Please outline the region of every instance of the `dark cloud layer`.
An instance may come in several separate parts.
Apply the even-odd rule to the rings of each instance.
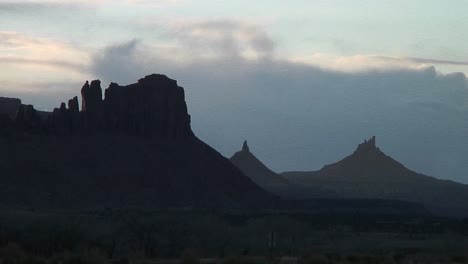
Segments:
[[[466,61],[443,60],[439,59],[423,58],[417,58],[413,57],[405,58],[395,58],[383,56],[378,56],[378,58],[391,61],[408,61],[417,63],[432,64],[457,65],[455,66],[468,66],[468,62]]]
[[[144,75],[154,72],[165,73],[176,79],[185,87],[195,132],[203,139],[228,156],[237,150],[244,139],[248,139],[253,151],[270,166],[277,171],[319,169],[322,165],[335,161],[352,152],[356,144],[372,135],[376,135],[383,150],[415,170],[439,177],[468,182],[464,177],[468,171],[468,113],[467,109],[468,95],[467,81],[463,74],[441,75],[433,68],[418,70],[391,70],[349,74],[325,70],[306,65],[264,57],[250,62],[241,56],[242,51],[226,47],[226,52],[230,52],[231,59],[192,60],[186,63],[169,60],[170,54],[149,48],[139,41],[134,40],[129,42],[107,47],[94,57],[93,67],[95,74],[104,80],[125,83],[133,82]]]

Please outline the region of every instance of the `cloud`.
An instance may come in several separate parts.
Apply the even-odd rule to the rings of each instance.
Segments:
[[[169,35],[177,40],[180,45],[186,50],[190,50],[193,55],[202,56],[206,58],[217,58],[221,57],[230,58],[261,59],[272,56],[275,51],[275,43],[263,29],[256,25],[230,20],[192,20],[173,22],[170,26]]]
[[[125,42],[110,45],[95,53],[91,65],[92,71],[98,73],[102,76],[122,76],[113,81],[129,82],[141,76],[142,72],[150,73],[154,71],[155,66],[164,71],[170,70],[177,71],[195,65],[213,64],[228,61],[224,66],[229,67],[229,65],[237,66],[246,62],[260,62],[274,59],[276,44],[263,29],[253,24],[229,20],[192,20],[175,21],[165,24],[166,34],[176,44],[148,44],[136,39]]]
[[[468,62],[460,61],[444,60],[428,58],[400,57],[395,57],[376,55],[371,55],[361,54],[349,56],[342,56],[320,53],[314,53],[314,54],[303,56],[290,58],[291,61],[295,62],[308,64],[327,69],[345,72],[380,71],[385,70],[410,69],[418,70],[436,65],[468,66]]]
[[[46,90],[41,83],[45,83],[53,85],[60,83],[71,83],[82,82],[90,73],[89,69],[90,57],[87,51],[66,43],[43,38],[33,37],[15,32],[0,31],[0,93],[6,93],[10,94],[21,93],[27,93],[34,94]],[[50,94],[44,94],[43,97],[50,97]],[[39,95],[36,100],[41,100]],[[67,88],[65,84],[62,88]]]
[[[51,67],[63,69],[67,69],[80,72],[87,70],[87,66],[82,64],[64,61],[58,60],[47,60],[29,59],[18,57],[0,57],[0,64],[21,64],[34,65]]]
[[[100,6],[106,4],[137,5],[144,5],[154,7],[160,7],[179,6],[183,4],[185,0],[14,0],[16,1],[8,0],[0,0],[0,11],[23,11],[28,10],[33,11],[34,8],[38,9],[49,8],[62,8],[91,7],[95,7]]]
[[[24,104],[33,104],[36,109],[49,111],[60,105],[60,102],[66,102],[72,97],[76,96],[83,84],[83,80],[76,81],[67,79],[62,81],[40,81],[33,79],[28,79],[27,78],[20,80],[0,80],[0,95],[21,99]],[[21,86],[21,90],[17,88]]]
[[[76,71],[85,71],[90,58],[87,52],[68,44],[43,38],[36,38],[15,32],[0,31],[0,63],[5,64],[30,64],[63,68]]]
[[[124,2],[132,4],[143,5],[148,5],[154,7],[161,7],[176,6],[180,6],[184,4],[185,2],[185,0],[123,0]]]
[[[404,58],[396,58],[381,56],[378,57],[382,59],[390,61],[408,61],[416,63],[429,64],[440,64],[451,65],[468,66],[468,61],[462,61],[444,60],[440,59],[424,58],[416,58],[412,57]]]
[[[79,7],[90,7],[99,4],[103,3],[103,1],[96,0],[96,1],[81,0],[77,1],[71,1],[65,0],[61,1],[57,0],[20,0],[16,1],[6,0],[0,0],[0,12],[25,12],[44,11],[48,9],[54,8],[67,9],[71,9]]]

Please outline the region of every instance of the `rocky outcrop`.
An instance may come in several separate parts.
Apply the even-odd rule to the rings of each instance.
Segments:
[[[116,130],[125,132],[136,135],[149,136],[154,136],[173,139],[193,136],[190,124],[190,116],[187,111],[187,106],[185,100],[185,94],[183,88],[178,86],[176,81],[162,75],[153,74],[139,80],[138,83],[125,86],[120,86],[115,83],[111,83],[109,87],[105,92],[104,113],[105,127],[110,130]]]
[[[9,119],[14,119],[17,113],[19,107],[22,103],[20,99],[14,98],[10,98],[0,97],[0,116],[3,116],[11,118]]]
[[[379,151],[379,149],[380,148],[376,147],[376,138],[377,137],[373,136],[369,139],[364,141],[363,143],[359,144],[355,151],[356,155],[358,153],[364,153],[368,152]]]
[[[247,141],[243,142],[242,149],[234,154],[230,159],[231,162],[256,183],[263,188],[281,197],[294,199],[298,197],[303,198],[307,193],[309,198],[316,197],[324,192],[317,190],[307,190],[289,181],[280,175],[271,170],[250,151]]]
[[[21,123],[26,130],[32,126],[41,126],[43,132],[56,135],[87,134],[101,132],[112,132],[149,138],[178,139],[194,136],[190,125],[191,119],[186,106],[184,89],[176,84],[178,83],[164,75],[152,74],[141,79],[136,83],[125,86],[121,86],[112,82],[105,91],[104,100],[100,80],[86,81],[81,90],[82,102],[82,108],[80,112],[79,108],[78,97],[74,97],[68,101],[68,107],[64,102],[51,113],[40,116],[49,116],[42,121],[32,117],[36,111],[30,106],[21,106],[20,102],[15,102],[20,113],[14,117],[17,123]],[[15,107],[0,102],[1,107],[10,109]],[[14,104],[8,100],[10,105]]]
[[[68,109],[69,109],[71,113],[79,113],[79,110],[78,97],[75,96],[74,98],[69,100],[68,103]]]
[[[87,80],[86,82],[82,88],[81,92],[82,98],[82,108],[83,112],[94,113],[96,113],[102,111],[102,101],[103,103],[102,94],[101,84],[100,80],[93,80],[90,85]]]
[[[246,140],[245,140],[242,147],[241,151],[244,153],[250,153],[250,149],[249,148]]]
[[[101,84],[100,80],[93,80],[90,85],[87,80],[84,86],[83,86],[81,91],[82,99],[82,122],[83,120],[82,127],[83,129],[89,131],[93,131],[101,129],[103,126],[103,115],[104,111],[103,106],[103,102]]]
[[[372,137],[360,144],[352,154],[337,162],[324,166],[320,171],[300,172],[288,172],[281,174],[287,179],[294,183],[310,188],[320,188],[332,190],[337,198],[383,199],[398,200],[418,203],[422,204],[434,214],[444,216],[468,217],[468,185],[438,179],[415,172],[407,168],[402,164],[387,155],[376,146],[376,138]]]
[[[50,113],[39,113],[31,106],[19,105],[17,117],[9,122],[0,121],[0,206],[36,208],[103,208],[126,207],[163,208],[167,207],[224,208],[267,208],[277,201],[275,197],[263,190],[220,154],[195,136],[192,131],[183,88],[178,86],[176,81],[162,75],[153,74],[141,79],[135,84],[124,86],[113,83],[107,88],[103,99],[99,81],[86,82],[82,89],[82,108],[80,112],[77,96],[71,99],[67,103],[62,103]]]
[[[41,129],[42,123],[42,121],[37,112],[32,105],[27,105],[21,104],[18,108],[17,113],[15,118],[15,122],[18,128],[27,132],[36,132],[36,131]]]

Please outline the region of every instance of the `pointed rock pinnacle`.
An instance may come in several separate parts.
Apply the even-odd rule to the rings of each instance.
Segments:
[[[242,152],[250,152],[249,149],[247,142],[247,140],[245,140],[242,147]]]

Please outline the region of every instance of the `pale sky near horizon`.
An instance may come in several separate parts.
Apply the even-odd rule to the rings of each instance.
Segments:
[[[370,63],[368,58],[374,56],[390,57],[401,60],[386,63],[404,65],[436,65],[441,72],[468,72],[468,51],[465,47],[468,40],[466,32],[468,21],[468,2],[463,0],[453,0],[449,2],[432,0],[402,0],[386,1],[360,0],[356,1],[338,0],[248,1],[244,0],[228,1],[200,0],[195,1],[183,0],[159,0],[79,1],[0,0],[0,21],[2,34],[13,33],[30,41],[38,39],[49,41],[46,45],[58,44],[77,52],[91,53],[104,46],[135,39],[154,45],[169,46],[174,45],[174,34],[180,27],[205,21],[229,21],[240,24],[246,24],[257,27],[274,41],[276,50],[275,56],[289,60],[297,60],[332,68],[350,70],[371,67],[368,63],[378,67],[385,67],[385,63],[375,59]],[[0,58],[28,56],[24,50],[1,49]],[[62,59],[85,64],[84,59],[75,54]],[[39,59],[48,60],[47,54],[41,54]],[[6,60],[2,60],[2,69],[8,66]],[[346,63],[354,58],[351,66]],[[35,47],[29,47],[33,53]]]
[[[435,0],[292,0],[288,1],[268,0],[247,1],[183,0],[75,0],[0,0],[0,96],[16,96],[40,109],[50,110],[77,93],[85,80],[100,78],[105,88],[109,82],[130,83],[151,72],[165,73],[185,87],[194,130],[201,138],[227,156],[239,149],[243,140],[248,139],[253,151],[276,171],[317,169],[346,155],[363,139],[375,135],[383,149],[412,169],[441,178],[452,179],[468,183],[468,91],[466,75],[468,71],[468,0],[439,1]]]

